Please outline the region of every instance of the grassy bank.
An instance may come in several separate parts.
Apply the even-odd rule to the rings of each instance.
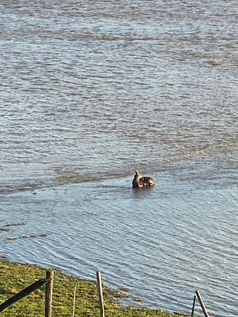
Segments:
[[[79,316],[86,317],[99,317],[99,312],[97,290],[96,283],[91,281],[81,279],[66,275],[55,271],[53,301],[53,317],[68,317],[72,316],[73,304],[73,293],[76,286],[76,294],[75,317]],[[45,270],[35,266],[12,263],[4,260],[0,260],[0,304],[8,298],[35,281],[45,277]],[[173,317],[176,315],[157,310],[153,310],[141,308],[123,308],[118,302],[115,291],[114,293],[108,289],[104,289],[105,307],[105,313],[106,317],[152,317],[156,316],[163,317]],[[1,316],[22,317],[27,316],[44,317],[44,286],[7,309],[1,313]]]

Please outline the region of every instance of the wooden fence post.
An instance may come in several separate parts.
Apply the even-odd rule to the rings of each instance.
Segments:
[[[52,317],[52,301],[53,291],[53,287],[54,271],[47,271],[46,274],[46,279],[48,279],[49,280],[46,285],[45,290],[45,317]]]
[[[194,295],[193,302],[192,310],[191,315],[191,317],[195,316],[194,315],[195,307],[196,299],[196,295]]]
[[[73,300],[73,304],[72,317],[76,316],[75,315],[75,311],[76,299],[76,286],[74,287]]]
[[[99,299],[100,313],[100,317],[105,317],[104,311],[103,294],[102,281],[101,276],[101,272],[99,271],[96,272],[97,279],[98,293]]]
[[[204,303],[200,294],[198,290],[195,291],[195,292],[201,307],[203,311],[205,317],[209,317],[209,315],[207,311]]]

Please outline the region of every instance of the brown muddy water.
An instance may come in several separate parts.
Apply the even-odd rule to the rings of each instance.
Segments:
[[[143,299],[143,305],[176,311],[190,312],[195,288],[200,290],[210,313],[220,316],[237,316],[238,208],[237,172],[238,136],[238,9],[236,1],[130,1],[26,1],[1,1],[0,6],[0,186],[0,254],[14,260],[61,268],[67,272],[94,279],[96,269],[100,269],[110,287],[127,287],[131,296]],[[157,180],[155,189],[135,192],[130,187],[135,168]]]

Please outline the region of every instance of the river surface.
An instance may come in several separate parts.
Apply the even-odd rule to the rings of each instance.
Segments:
[[[238,281],[238,188],[238,8],[237,1],[154,1],[113,1],[35,1],[0,1],[0,255],[18,261],[56,267],[74,275],[95,279],[95,270],[101,270],[106,283],[113,288],[125,287],[136,304],[190,313],[195,289],[199,289],[210,313],[216,316],[236,317],[238,313],[237,303]],[[157,185],[151,190],[133,191],[131,185],[135,168],[156,179]]]

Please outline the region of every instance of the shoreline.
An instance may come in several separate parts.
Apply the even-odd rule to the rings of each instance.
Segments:
[[[53,269],[55,273],[53,292],[53,316],[72,316],[74,289],[76,293],[75,298],[75,316],[100,316],[96,281],[84,279],[63,273],[59,270],[54,268],[43,268],[37,265],[19,263],[10,261],[6,258],[0,256],[0,304],[12,296],[38,279],[44,278],[47,270]],[[103,288],[104,297],[105,315],[113,317],[146,317],[171,317],[178,316],[185,317],[189,316],[182,313],[174,313],[163,311],[159,309],[152,309],[144,307],[123,306],[120,300],[127,297],[125,290],[114,291],[107,287]],[[2,312],[2,316],[9,316],[9,312],[13,316],[32,316],[33,312],[35,317],[44,317],[44,288],[42,287],[13,305]]]

